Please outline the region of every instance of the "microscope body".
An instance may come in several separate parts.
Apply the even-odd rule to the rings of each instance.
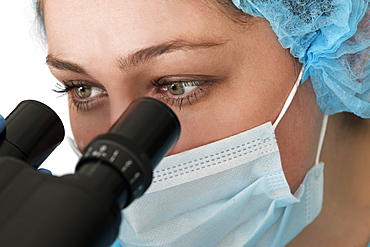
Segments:
[[[163,103],[150,98],[143,98],[134,101],[111,128],[108,133],[99,136],[89,143],[77,165],[75,174],[58,177],[36,171],[39,166],[64,138],[64,129],[60,120],[49,107],[34,101],[22,102],[10,115],[6,120],[6,128],[0,136],[0,246],[8,247],[77,247],[86,246],[97,247],[110,246],[117,237],[121,220],[120,211],[144,193],[151,183],[153,170],[179,139],[181,125],[172,110]],[[63,166],[63,159],[59,165]]]
[[[0,158],[0,246],[31,247],[51,246],[55,247],[103,246],[110,246],[117,236],[121,219],[119,206],[111,195],[101,196],[83,184],[84,178],[78,175],[70,175],[58,177],[35,171],[24,161],[10,157]]]

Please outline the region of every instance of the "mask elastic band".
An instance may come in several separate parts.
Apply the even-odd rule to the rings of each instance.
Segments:
[[[74,152],[78,157],[79,159],[82,155],[82,154],[78,148],[78,147],[74,139],[68,136],[67,139],[68,142],[70,146]]]
[[[277,125],[278,125],[282,118],[285,114],[291,103],[297,91],[299,85],[301,81],[304,69],[303,65],[301,69],[301,70],[297,79],[286,101],[279,115],[273,125],[273,128],[276,129]]]
[[[319,140],[317,152],[316,156],[315,165],[319,163],[319,160],[321,152],[324,139],[326,131],[328,119],[328,115],[324,115],[321,130]]]

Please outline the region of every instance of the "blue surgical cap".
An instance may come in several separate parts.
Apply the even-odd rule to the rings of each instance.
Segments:
[[[351,112],[363,118],[370,118],[370,19],[369,0],[236,0],[232,0],[235,5],[246,13],[256,17],[262,17],[268,20],[283,47],[289,49],[291,54],[300,60],[305,69],[303,81],[310,77],[317,97],[317,102],[323,112],[328,115],[340,112]]]

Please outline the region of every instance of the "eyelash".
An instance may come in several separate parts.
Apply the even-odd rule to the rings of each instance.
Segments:
[[[206,93],[205,86],[211,81],[205,80],[169,80],[161,78],[162,79],[155,80],[151,82],[154,87],[156,87],[156,93],[160,93],[159,94],[160,99],[170,106],[177,105],[181,111],[184,103],[191,105],[195,102],[198,101],[201,96]],[[168,87],[176,84],[177,83],[181,83],[185,87],[196,87],[196,88],[187,93],[182,96],[169,96]]]
[[[185,103],[191,105],[195,102],[198,101],[201,96],[206,93],[207,85],[213,80],[171,80],[163,77],[158,79],[151,81],[151,83],[155,88],[154,96],[161,100],[170,106],[177,105],[180,111]],[[56,87],[53,91],[63,96],[68,94],[81,87],[93,89],[94,88],[99,88],[99,87],[88,85],[90,84],[84,81],[73,80],[68,81],[63,81],[63,84],[57,83]],[[70,102],[77,110],[82,111],[89,111],[90,109],[92,99],[76,99],[80,96],[75,95],[71,95],[69,98]],[[177,84],[182,85],[185,89],[188,87],[196,87],[190,91],[180,96],[172,95],[168,91],[169,87]]]

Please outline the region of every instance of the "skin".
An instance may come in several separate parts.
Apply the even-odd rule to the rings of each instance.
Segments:
[[[79,109],[75,104],[78,99],[74,90],[69,92],[71,125],[77,143],[81,151],[96,135],[106,132],[126,108],[130,102],[139,97],[149,96],[168,102],[178,116],[182,125],[182,135],[170,155],[203,145],[250,129],[268,121],[275,121],[298,75],[299,67],[288,51],[282,48],[268,23],[262,19],[252,18],[245,24],[235,22],[211,0],[148,1],[108,0],[54,0],[45,2],[43,11],[49,48],[48,64],[52,72],[60,82],[74,80],[95,88],[94,96],[88,99],[88,109]],[[370,186],[369,143],[364,136],[370,136],[370,123],[358,133],[343,134],[343,118],[338,115],[330,117],[321,158],[325,163],[325,181],[323,210],[314,222],[306,228],[289,246],[366,246],[370,237],[366,229],[370,229],[370,201],[368,190]],[[284,171],[292,192],[296,190],[307,172],[314,164],[322,118],[322,114],[316,105],[311,82],[307,81],[299,87],[291,105],[276,130],[276,134]],[[185,81],[204,80],[208,81],[186,95],[181,108],[165,86],[157,88],[150,82],[162,78]],[[138,51],[161,45],[166,52],[130,67],[119,68],[128,64],[126,58]],[[191,94],[190,102],[185,98]]]
[[[48,38],[49,52],[48,63],[52,72],[59,81],[78,80],[99,87],[98,94],[91,98],[88,111],[79,109],[70,103],[70,116],[72,129],[77,143],[81,150],[96,135],[106,132],[131,102],[140,97],[149,96],[166,101],[174,95],[152,85],[151,80],[166,77],[172,80],[206,80],[212,77],[212,82],[205,82],[198,90],[197,100],[192,100],[191,104],[185,99],[181,107],[169,99],[170,104],[178,116],[182,126],[182,134],[179,141],[170,154],[174,154],[230,136],[252,128],[269,121],[274,122],[282,107],[298,76],[297,64],[288,51],[281,47],[275,35],[266,21],[257,19],[242,26],[234,22],[217,7],[207,1],[190,0],[182,1],[90,1],[55,0],[45,2],[44,11],[46,34]],[[300,87],[288,111],[276,130],[284,171],[292,191],[296,190],[307,172],[313,164],[321,118],[310,83]],[[180,46],[188,43],[196,44],[167,52],[138,64],[122,67],[127,61],[127,57],[140,50],[174,42]],[[71,102],[77,97],[72,91],[69,95]],[[81,70],[71,71],[71,65]]]
[[[325,162],[324,185],[324,196],[322,210],[317,218],[300,233],[287,247],[293,247],[297,246],[302,247],[321,246],[334,247],[341,246],[366,247],[370,241],[370,195],[369,191],[370,185],[370,141],[370,120],[364,120],[353,122],[354,116],[346,113],[341,113],[330,116],[322,152],[321,159]]]

